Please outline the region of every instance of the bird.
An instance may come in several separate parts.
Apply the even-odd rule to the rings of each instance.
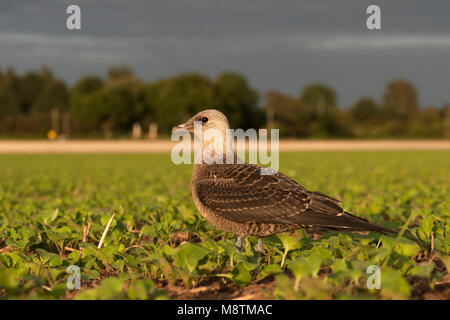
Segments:
[[[397,233],[397,231],[371,222],[346,212],[342,207],[341,201],[317,191],[310,191],[289,177],[280,172],[272,174],[261,174],[261,166],[243,161],[239,161],[231,146],[219,139],[202,139],[202,150],[213,144],[222,152],[214,155],[215,159],[224,159],[231,154],[234,161],[219,161],[213,162],[200,159],[195,161],[191,181],[191,191],[194,204],[202,216],[216,228],[236,235],[236,251],[240,252],[244,237],[254,236],[258,238],[256,249],[260,259],[263,249],[263,238],[279,233],[292,231],[300,228],[341,231],[345,232],[362,231],[373,231],[381,233]],[[213,109],[207,109],[196,114],[186,122],[172,128],[172,132],[179,130],[184,130],[194,134],[194,138],[198,138],[211,128],[221,133],[222,137],[226,137],[226,130],[230,128],[227,117],[220,111]],[[195,124],[201,125],[201,131],[195,130]]]

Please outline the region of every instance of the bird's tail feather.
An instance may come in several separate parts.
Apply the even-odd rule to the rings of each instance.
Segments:
[[[364,219],[350,214],[346,212],[342,212],[341,214],[337,215],[332,215],[324,213],[312,212],[314,213],[304,213],[296,217],[290,221],[301,225],[309,225],[342,231],[373,231],[390,234],[394,233],[395,234],[399,232],[396,230],[378,225],[379,224],[372,223]]]

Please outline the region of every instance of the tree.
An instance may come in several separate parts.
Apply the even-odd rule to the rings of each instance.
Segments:
[[[215,108],[225,113],[229,120],[231,127],[245,129],[257,127],[261,125],[255,117],[257,110],[258,95],[257,91],[251,88],[244,76],[235,73],[225,72],[218,76],[214,84],[214,98]]]
[[[309,133],[308,113],[301,101],[289,95],[276,91],[272,90],[265,93],[265,98],[266,104],[265,108],[273,110],[274,119],[276,125],[274,126],[280,128],[280,134],[284,136],[294,137],[303,136],[307,136]]]
[[[408,134],[409,137],[415,137],[440,138],[444,136],[444,115],[442,111],[444,111],[434,106],[430,106],[418,111],[413,119],[410,120],[410,124]]]
[[[77,94],[85,95],[90,94],[102,88],[103,86],[103,82],[101,78],[96,76],[86,76],[82,78],[74,85],[74,86],[71,91],[71,94],[74,94],[79,95]]]
[[[19,91],[18,93],[19,80],[13,69],[9,68],[4,74],[0,69],[0,117],[4,117],[5,115],[16,114],[20,112],[19,105]]]
[[[162,132],[170,133],[173,126],[183,122],[188,118],[203,109],[214,107],[214,87],[211,81],[205,76],[195,73],[190,74],[185,74],[162,80],[150,85],[146,88],[147,92],[146,96],[149,100],[145,102],[148,107],[155,109],[156,118],[158,125]]]
[[[79,118],[83,123],[85,128],[96,129],[101,128],[105,136],[110,138],[114,128],[120,130],[125,131],[129,129],[134,119],[132,118],[134,109],[136,105],[135,92],[128,86],[124,85],[119,87],[109,88],[103,87],[88,94],[73,93],[71,108],[73,114]]]
[[[318,137],[341,136],[348,136],[350,133],[348,129],[340,123],[339,111],[336,106],[336,94],[333,89],[320,83],[305,86],[302,92],[300,98],[303,104],[307,109],[309,116],[310,131],[313,136]]]
[[[134,88],[132,89],[136,89],[140,86],[140,81],[136,77],[133,72],[129,67],[125,66],[120,66],[116,67],[112,67],[108,69],[107,75],[107,79],[104,85],[109,88],[128,86]]]
[[[42,80],[40,76],[37,72],[27,72],[23,77],[19,78],[18,83],[18,106],[21,113],[28,113],[32,111],[33,105],[38,98],[42,91],[43,87]]]
[[[60,80],[55,78],[52,73],[47,67],[43,66],[40,73],[41,91],[38,95],[32,106],[33,111],[40,112],[49,112],[54,109],[63,110],[67,110],[69,106],[69,95],[67,87],[64,82]]]
[[[142,84],[134,75],[131,69],[127,67],[113,67],[108,70],[107,79],[104,83],[99,77],[93,76],[88,76],[81,79],[77,82],[71,91],[71,112],[77,118],[80,128],[82,128],[94,131],[101,129],[106,137],[111,137],[114,131],[128,131],[134,122],[139,121],[144,117]]]
[[[300,97],[300,99],[305,106],[311,112],[315,115],[318,116],[334,111],[336,108],[336,95],[335,91],[331,88],[322,84],[317,83],[304,87]]]
[[[74,85],[70,91],[70,110],[73,120],[74,127],[80,131],[98,131],[101,125],[98,121],[98,117],[91,115],[96,111],[92,109],[92,104],[93,96],[101,90],[104,86],[103,81],[98,76],[86,76],[82,78]]]
[[[93,115],[101,125],[102,129],[107,136],[111,136],[111,131],[113,127],[124,130],[129,130],[133,121],[132,120],[133,109],[135,105],[135,97],[130,87],[126,86],[121,86],[110,89],[104,89],[93,95],[91,108],[93,112]]]
[[[298,98],[276,91],[266,91],[264,109],[258,106],[258,92],[251,87],[243,75],[230,72],[221,73],[214,81],[199,73],[182,74],[149,83],[142,83],[130,68],[121,66],[108,69],[106,80],[96,76],[84,76],[69,91],[63,81],[54,76],[46,66],[37,71],[28,71],[23,74],[16,74],[12,68],[5,70],[0,69],[0,132],[10,135],[21,134],[43,135],[51,128],[61,129],[62,133],[68,132],[85,134],[103,131],[104,135],[110,137],[114,133],[129,132],[135,121],[147,128],[153,121],[157,123],[162,133],[170,133],[173,126],[184,121],[199,111],[209,108],[215,108],[224,112],[229,119],[231,128],[259,128],[264,126],[265,116],[271,122],[267,128],[279,128],[281,136],[298,137],[333,137],[354,135],[360,137],[435,137],[450,136],[450,110],[448,106],[438,108],[433,106],[419,111],[415,87],[406,80],[396,80],[387,84],[381,107],[369,97],[360,98],[351,108],[343,110],[337,108],[337,95],[333,89],[320,83],[305,86]],[[69,104],[70,113],[64,110]]]
[[[409,119],[418,111],[417,94],[415,88],[411,83],[404,79],[400,79],[387,83],[386,90],[384,96],[384,105],[385,113],[388,118],[392,118]]]
[[[441,112],[442,112],[443,122],[443,135],[445,139],[450,139],[450,104],[447,104],[443,106]]]
[[[48,112],[54,108],[61,109],[66,108],[68,104],[68,93],[67,88],[64,82],[55,78],[49,69],[45,66],[38,72],[30,71],[21,77],[16,75],[11,68],[6,74],[2,76],[2,83],[0,87],[0,93],[4,101],[5,109],[14,110],[26,114],[36,112]]]
[[[356,121],[364,123],[371,122],[378,120],[379,114],[379,108],[375,101],[370,98],[364,97],[359,100],[355,103],[351,109],[352,116]]]

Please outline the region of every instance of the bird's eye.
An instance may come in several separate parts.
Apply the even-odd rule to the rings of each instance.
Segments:
[[[200,120],[204,123],[207,123],[208,122],[208,118],[206,117],[204,117]]]

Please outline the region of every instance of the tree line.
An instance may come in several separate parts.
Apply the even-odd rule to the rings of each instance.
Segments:
[[[274,90],[261,94],[251,86],[243,75],[227,71],[212,79],[199,73],[182,74],[152,82],[143,82],[128,67],[113,67],[108,70],[105,79],[98,76],[83,76],[71,88],[63,81],[55,77],[48,67],[43,67],[38,71],[29,71],[20,75],[11,68],[4,70],[0,69],[0,135],[5,137],[26,136],[42,137],[51,129],[71,137],[118,137],[129,136],[133,124],[138,123],[145,129],[152,123],[157,123],[159,134],[168,135],[173,126],[182,122],[195,113],[206,108],[216,108],[227,114],[232,128],[279,128],[281,137],[316,138],[350,137],[363,138],[409,137],[414,138],[450,138],[450,105],[418,107],[416,88],[404,78],[387,83],[381,104],[369,97],[363,97],[351,106],[340,109],[337,104],[337,95],[333,88],[320,83],[311,84],[303,87],[298,97]]]

